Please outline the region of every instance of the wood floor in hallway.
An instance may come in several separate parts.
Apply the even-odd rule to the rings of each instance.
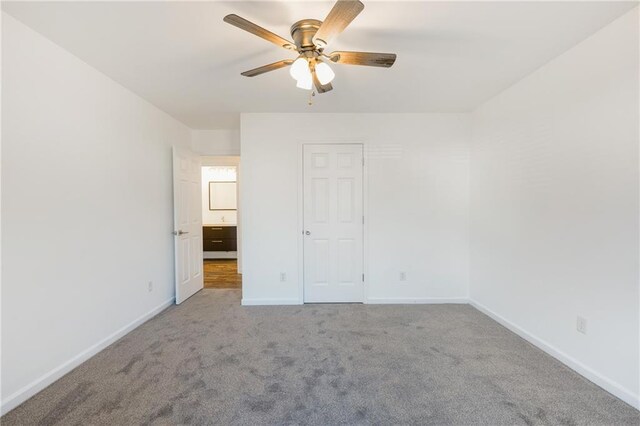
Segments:
[[[241,289],[242,283],[242,276],[237,272],[237,259],[205,259],[203,268],[204,274],[204,288],[232,288]]]

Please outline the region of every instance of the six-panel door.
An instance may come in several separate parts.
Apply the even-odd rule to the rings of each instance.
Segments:
[[[363,273],[363,148],[361,144],[306,144],[303,148],[304,237],[304,302],[363,302],[364,296]]]
[[[178,150],[174,148],[173,153],[174,210],[175,262],[175,282],[176,304],[179,304],[198,291],[203,288],[203,279],[202,268],[203,264],[202,245],[201,174],[199,157],[187,151]]]

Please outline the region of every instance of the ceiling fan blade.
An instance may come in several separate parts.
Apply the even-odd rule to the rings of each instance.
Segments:
[[[313,83],[316,88],[317,92],[320,94],[325,93],[331,90],[333,90],[331,83],[327,83],[326,85],[322,85],[319,80],[314,69],[312,72]]]
[[[235,14],[231,14],[224,17],[223,20],[228,23],[237,27],[260,37],[281,47],[292,50],[296,49],[295,45],[291,42],[259,26]]]
[[[314,43],[319,47],[323,47],[330,43],[332,39],[342,32],[364,8],[364,4],[358,0],[338,0],[323,22],[313,38]]]
[[[382,67],[391,67],[395,62],[396,58],[396,54],[386,53],[362,52],[336,51],[328,55],[332,62],[351,65],[358,65]]]
[[[261,74],[275,70],[291,65],[294,61],[290,59],[286,59],[288,60],[283,60],[273,63],[266,65],[241,73],[241,75],[249,77],[253,77]]]

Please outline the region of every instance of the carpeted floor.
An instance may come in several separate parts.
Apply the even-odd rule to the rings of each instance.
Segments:
[[[249,425],[272,424],[352,424],[521,425],[538,424],[579,425],[639,425],[640,413],[604,391],[467,305],[317,305],[278,307],[239,307],[239,290],[204,289],[180,306],[172,306],[1,419],[3,425],[59,424],[70,425],[200,424]]]

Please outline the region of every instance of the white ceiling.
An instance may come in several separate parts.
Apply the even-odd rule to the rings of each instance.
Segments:
[[[633,2],[386,2],[364,0],[365,8],[352,24],[327,50],[353,50],[398,53],[397,63],[390,69],[337,65],[333,92],[316,96],[314,106],[307,106],[308,92],[296,88],[286,69],[251,78],[240,76],[242,71],[282,59],[294,57],[292,53],[223,22],[225,14],[236,13],[289,39],[289,26],[302,18],[324,19],[333,2],[3,2],[2,9],[192,128],[197,129],[231,128],[237,126],[240,112],[463,112],[471,110],[637,5]]]

